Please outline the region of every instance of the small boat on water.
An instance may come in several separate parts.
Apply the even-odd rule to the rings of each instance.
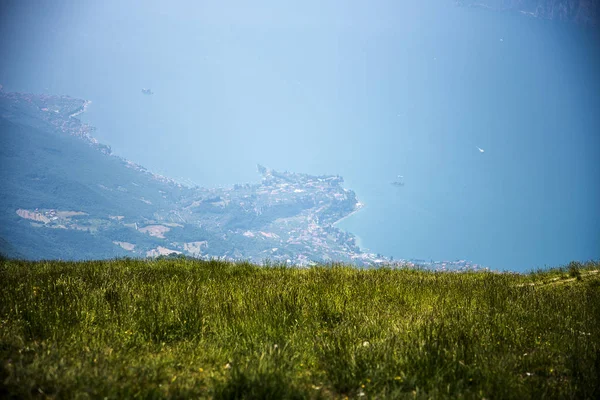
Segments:
[[[404,180],[403,182],[404,176],[402,175],[397,175],[397,180],[396,180],[392,182],[391,181],[391,185],[398,187],[400,187],[404,186]]]

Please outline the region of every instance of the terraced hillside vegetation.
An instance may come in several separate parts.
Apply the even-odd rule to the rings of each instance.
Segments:
[[[145,261],[128,259],[90,262],[48,262],[0,261],[0,397],[29,398],[308,398],[600,398],[600,263],[592,262],[525,274],[478,272],[449,273],[412,269],[361,269],[332,265],[304,269],[278,266],[258,267],[250,264],[180,259]]]

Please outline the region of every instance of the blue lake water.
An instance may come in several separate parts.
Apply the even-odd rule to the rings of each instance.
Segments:
[[[117,1],[94,5],[65,2],[62,7],[15,8],[12,15],[20,18],[3,21],[0,49],[9,62],[0,64],[0,82],[9,90],[66,94],[94,101],[84,118],[98,128],[97,136],[117,153],[165,175],[188,178],[204,186],[257,181],[256,162],[281,170],[342,175],[366,207],[338,225],[358,235],[364,248],[393,257],[441,260],[465,259],[497,269],[525,270],[600,257],[600,79],[600,42],[597,32],[565,24],[454,6],[454,1],[381,2],[375,6],[333,1],[327,7],[312,1],[296,8],[271,1],[229,9],[206,5],[168,6],[150,1],[144,9],[123,8]],[[390,185],[403,174],[404,187]],[[142,87],[152,88],[154,96],[139,93]]]

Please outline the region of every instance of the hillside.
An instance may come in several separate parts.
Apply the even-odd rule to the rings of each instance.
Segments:
[[[0,252],[13,258],[80,260],[129,256],[139,258],[176,254],[204,259],[247,260],[260,264],[266,260],[304,266],[320,262],[338,261],[367,266],[391,261],[382,256],[365,252],[359,248],[353,235],[336,227],[334,223],[363,207],[354,192],[343,187],[343,178],[336,175],[313,176],[306,174],[277,171],[258,165],[260,183],[247,183],[215,188],[189,187],[167,177],[155,174],[134,162],[114,155],[109,146],[99,143],[93,136],[95,129],[76,118],[89,106],[90,102],[69,97],[4,92],[0,89],[0,175],[3,183],[0,187]],[[432,268],[455,269],[476,269],[481,267],[465,260],[430,262],[422,260],[395,260],[400,264],[428,263]]]
[[[94,128],[81,122],[77,117],[86,110],[89,102],[68,97],[4,92],[0,90],[0,174],[3,184],[0,188],[0,251],[10,256],[31,258],[88,259],[108,258],[118,256],[151,257],[176,253],[206,259],[217,257],[231,260],[244,259],[259,263],[266,259],[303,265],[331,260],[367,265],[377,261],[377,256],[361,252],[353,236],[336,228],[333,223],[362,207],[354,192],[343,187],[343,179],[338,176],[316,176],[271,170],[259,165],[260,183],[246,183],[223,188],[186,187],[168,178],[154,174],[133,162],[113,155],[109,146],[100,144],[93,136]]]
[[[252,265],[188,260],[147,261],[127,260],[83,263],[0,261],[0,397],[29,398],[255,398],[470,398],[559,398],[598,399],[600,388],[600,263],[572,264],[567,267],[523,275],[480,272],[456,274],[407,269],[362,269],[320,266],[305,269],[278,267],[260,268]]]

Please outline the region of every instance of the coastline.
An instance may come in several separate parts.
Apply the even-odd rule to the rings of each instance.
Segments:
[[[84,100],[84,104],[81,106],[79,110],[74,113],[69,115],[69,118],[74,118],[83,113],[86,112],[87,108],[92,102],[91,100]]]
[[[346,219],[350,217],[365,207],[365,204],[358,201],[355,206],[355,209],[347,215],[332,223],[332,226],[334,226]]]

